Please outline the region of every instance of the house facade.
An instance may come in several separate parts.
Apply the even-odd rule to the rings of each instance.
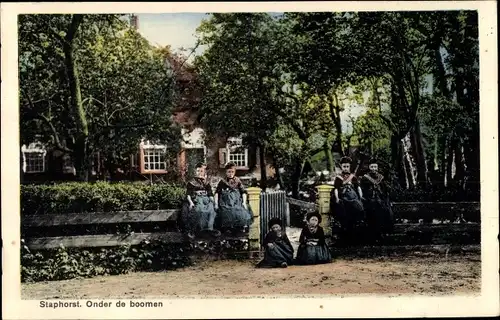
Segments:
[[[207,138],[204,128],[197,123],[181,121],[185,119],[196,118],[196,110],[188,111],[183,110],[181,115],[174,113],[174,118],[181,127],[181,138],[180,149],[175,158],[168,158],[168,145],[153,145],[146,141],[142,142],[139,146],[137,155],[130,156],[133,170],[145,177],[153,175],[157,176],[166,176],[173,171],[184,181],[195,175],[195,165],[201,162],[207,165],[208,176],[218,181],[225,173],[225,165],[230,162],[236,164],[236,175],[248,182],[252,179],[261,180],[260,149],[254,146],[244,146],[242,137],[226,137],[222,136]],[[268,157],[266,157],[266,177],[274,177],[275,171]]]
[[[241,137],[217,137],[207,140],[204,130],[200,125],[193,128],[182,128],[181,148],[175,157],[170,157],[169,146],[165,144],[152,144],[147,141],[143,141],[139,144],[137,153],[130,156],[130,166],[121,168],[112,176],[120,180],[153,180],[158,179],[169,180],[171,176],[184,180],[188,179],[194,175],[196,163],[204,162],[207,166],[208,174],[211,179],[217,180],[224,176],[225,166],[229,161],[236,164],[236,174],[248,183],[252,179],[260,180],[261,176],[260,156],[258,147],[244,146]],[[48,147],[37,141],[28,145],[22,145],[20,154],[21,176],[21,182],[74,181],[76,177],[76,171],[70,155]],[[110,180],[110,175],[103,171],[101,155],[97,152],[92,159],[91,180]],[[272,177],[276,174],[271,163],[267,162],[265,170],[267,177]]]

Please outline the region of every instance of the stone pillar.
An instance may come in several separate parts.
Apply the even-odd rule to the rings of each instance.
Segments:
[[[318,196],[317,203],[319,208],[319,212],[322,217],[322,221],[321,225],[323,228],[326,236],[328,237],[332,235],[332,232],[330,222],[330,206],[331,192],[333,189],[333,187],[329,185],[320,185],[316,187],[318,191]]]
[[[248,187],[247,190],[249,203],[251,210],[253,214],[253,222],[251,226],[249,226],[249,249],[252,251],[260,250],[261,246],[260,239],[260,231],[261,233],[260,227],[261,223],[260,222],[260,199],[261,189],[256,187]]]

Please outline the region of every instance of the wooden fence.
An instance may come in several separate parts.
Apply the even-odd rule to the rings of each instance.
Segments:
[[[26,236],[25,245],[31,249],[47,249],[56,248],[62,245],[67,248],[74,247],[111,247],[125,244],[136,245],[146,240],[160,240],[171,243],[182,243],[188,239],[174,226],[180,211],[176,209],[170,210],[158,210],[94,213],[79,213],[36,215],[24,215],[21,219],[22,229]],[[397,223],[395,230],[396,234],[411,236],[416,232],[421,234],[426,233],[440,234],[444,230],[457,233],[473,231],[478,234],[480,230],[480,204],[475,202],[443,203],[425,203],[412,202],[408,203],[394,203],[393,208],[395,216],[398,220],[407,220],[419,223]],[[43,235],[30,236],[34,231],[48,229],[56,230],[66,228],[85,228],[95,226],[131,225],[152,224],[170,222],[172,226],[150,232],[133,232],[114,234],[108,231],[104,234],[92,234],[51,236]],[[254,222],[250,228],[248,239],[250,252],[260,250],[262,228],[261,217],[261,190],[257,188],[248,188],[249,201],[254,217]],[[320,186],[318,202],[314,204],[288,198],[287,202],[292,206],[300,206],[309,211],[318,211],[324,216],[322,223],[327,234],[331,231],[328,224],[330,203],[330,186]],[[458,217],[464,220],[468,223],[451,223],[429,224],[433,219],[454,221]],[[237,239],[231,236],[226,239]]]
[[[114,224],[133,224],[149,222],[155,222],[176,221],[180,210],[152,210],[150,211],[103,212],[85,213],[55,214],[39,215],[27,215],[22,218],[22,227],[26,230],[37,228],[59,227]],[[182,233],[175,231],[144,233],[118,234],[83,235],[71,236],[39,237],[25,239],[25,244],[31,249],[47,249],[56,248],[60,246],[68,247],[107,247],[118,246],[124,244],[136,245],[145,240],[161,240],[172,243],[181,243],[186,240]]]

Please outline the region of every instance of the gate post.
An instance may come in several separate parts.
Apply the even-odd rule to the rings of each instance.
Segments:
[[[249,201],[250,208],[253,215],[253,223],[249,227],[249,249],[252,251],[260,250],[261,246],[260,241],[260,232],[261,232],[260,228],[261,224],[260,219],[260,201],[261,189],[257,187],[248,187],[247,190]]]
[[[319,208],[319,212],[322,217],[322,221],[321,225],[324,230],[326,236],[328,237],[332,235],[332,232],[330,222],[330,215],[329,217],[330,210],[331,192],[334,187],[327,185],[320,185],[316,187],[318,191],[318,197],[317,204]]]

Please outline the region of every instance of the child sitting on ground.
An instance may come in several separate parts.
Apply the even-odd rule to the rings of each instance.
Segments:
[[[281,220],[273,217],[269,222],[270,231],[266,235],[263,243],[264,249],[265,247],[264,259],[258,263],[257,267],[265,267],[270,268],[277,267],[281,267],[285,268],[293,262],[293,255],[294,251],[290,241],[285,232],[282,231],[281,224]]]
[[[297,254],[297,264],[307,265],[327,263],[331,262],[331,255],[329,250],[325,241],[325,236],[323,228],[319,225],[322,220],[321,214],[314,212],[307,215],[307,225],[302,230],[299,240],[300,243]]]

